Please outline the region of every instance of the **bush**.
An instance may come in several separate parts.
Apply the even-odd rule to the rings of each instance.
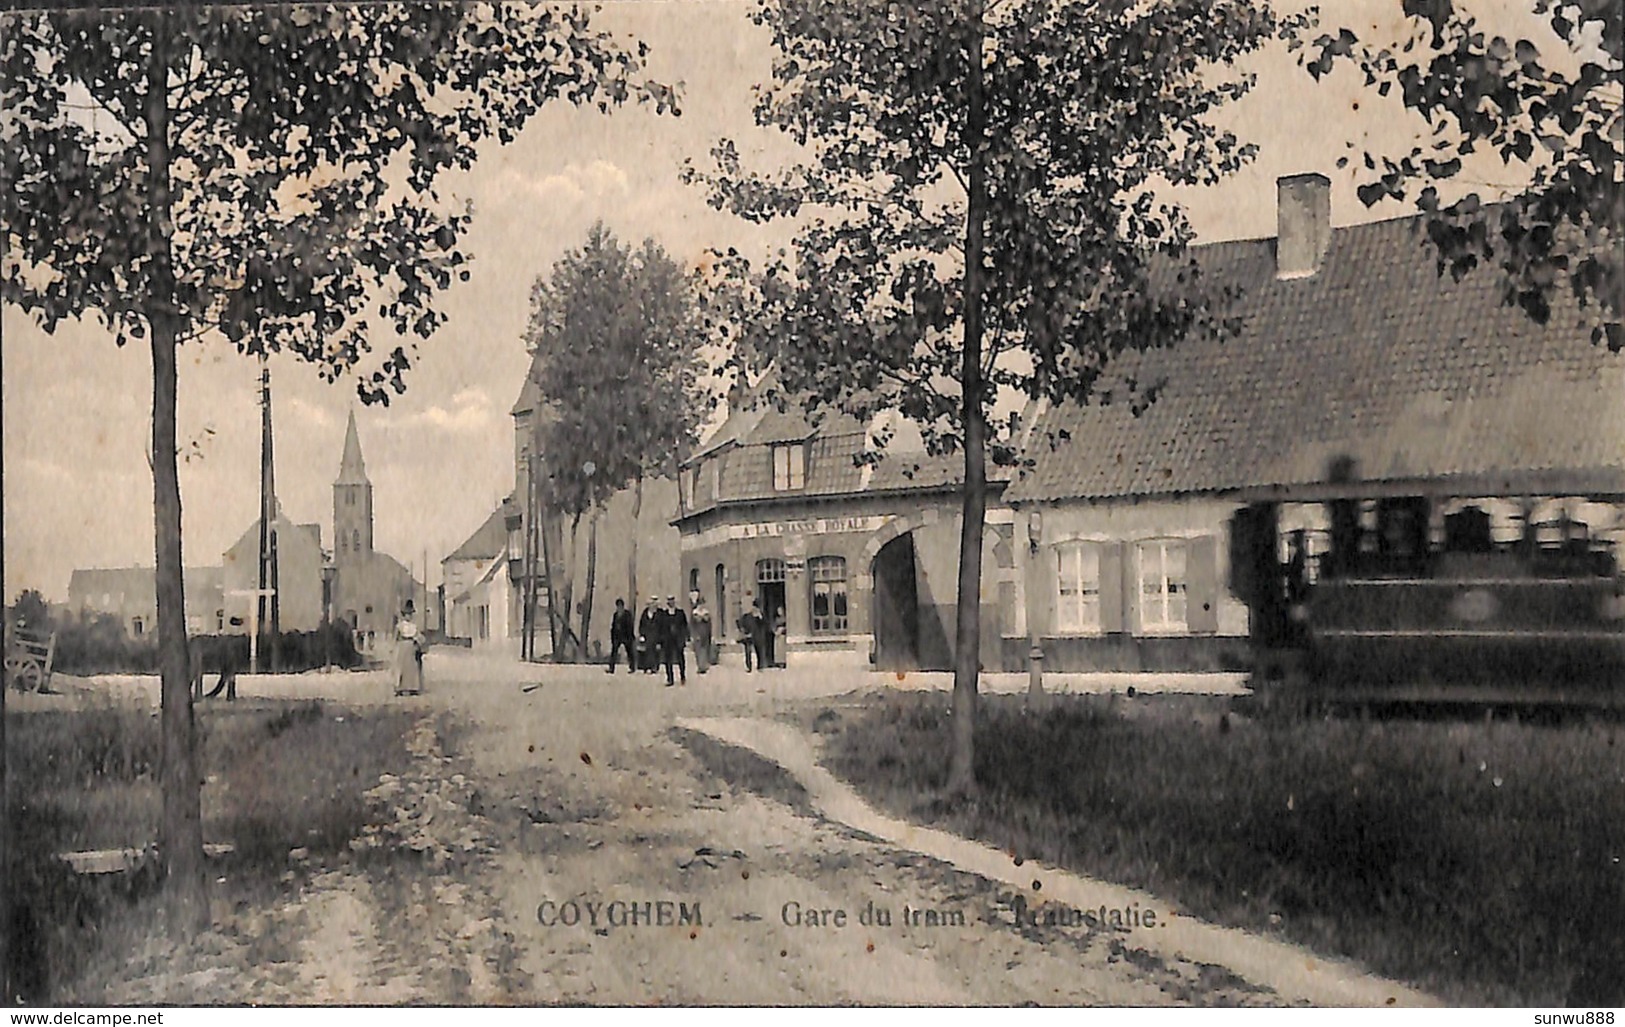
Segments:
[[[87,614],[58,626],[54,670],[77,675],[116,673],[151,674],[159,670],[155,633],[133,639],[125,634],[121,620],[110,614]],[[261,671],[276,665],[281,672],[298,673],[330,664],[349,670],[364,662],[355,648],[351,631],[343,621],[309,632],[283,632],[276,643],[275,660],[268,644],[260,652]],[[228,664],[245,673],[250,666],[250,638],[245,634],[192,635],[191,640],[198,652],[205,673],[216,674]]]

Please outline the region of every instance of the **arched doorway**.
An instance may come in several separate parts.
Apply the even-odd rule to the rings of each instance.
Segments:
[[[906,532],[885,543],[876,552],[872,565],[873,587],[873,609],[872,622],[875,641],[875,666],[881,670],[917,670],[920,665],[920,625],[913,532]]]

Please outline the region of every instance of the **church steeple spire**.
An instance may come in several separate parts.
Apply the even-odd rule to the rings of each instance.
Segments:
[[[335,485],[362,485],[369,484],[360,445],[354,409],[349,414],[341,464]]]
[[[353,409],[349,416],[340,469],[333,487],[334,554],[336,563],[342,568],[357,560],[367,559],[373,550],[373,489],[365,470],[355,416]]]

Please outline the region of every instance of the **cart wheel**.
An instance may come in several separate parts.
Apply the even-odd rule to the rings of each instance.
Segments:
[[[19,690],[24,692],[43,691],[44,685],[44,677],[43,668],[35,661],[29,660],[20,662],[19,666],[15,669],[13,678]]]

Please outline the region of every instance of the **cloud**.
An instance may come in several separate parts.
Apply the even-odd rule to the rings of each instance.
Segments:
[[[615,163],[599,159],[584,163],[570,163],[556,173],[535,178],[510,164],[502,175],[502,191],[512,197],[538,203],[548,207],[569,207],[593,200],[626,196],[631,191],[627,173]]]
[[[458,390],[446,405],[436,404],[406,419],[408,425],[415,428],[428,428],[436,431],[462,434],[489,433],[496,427],[495,420],[496,409],[488,393],[480,387],[469,386]]]

